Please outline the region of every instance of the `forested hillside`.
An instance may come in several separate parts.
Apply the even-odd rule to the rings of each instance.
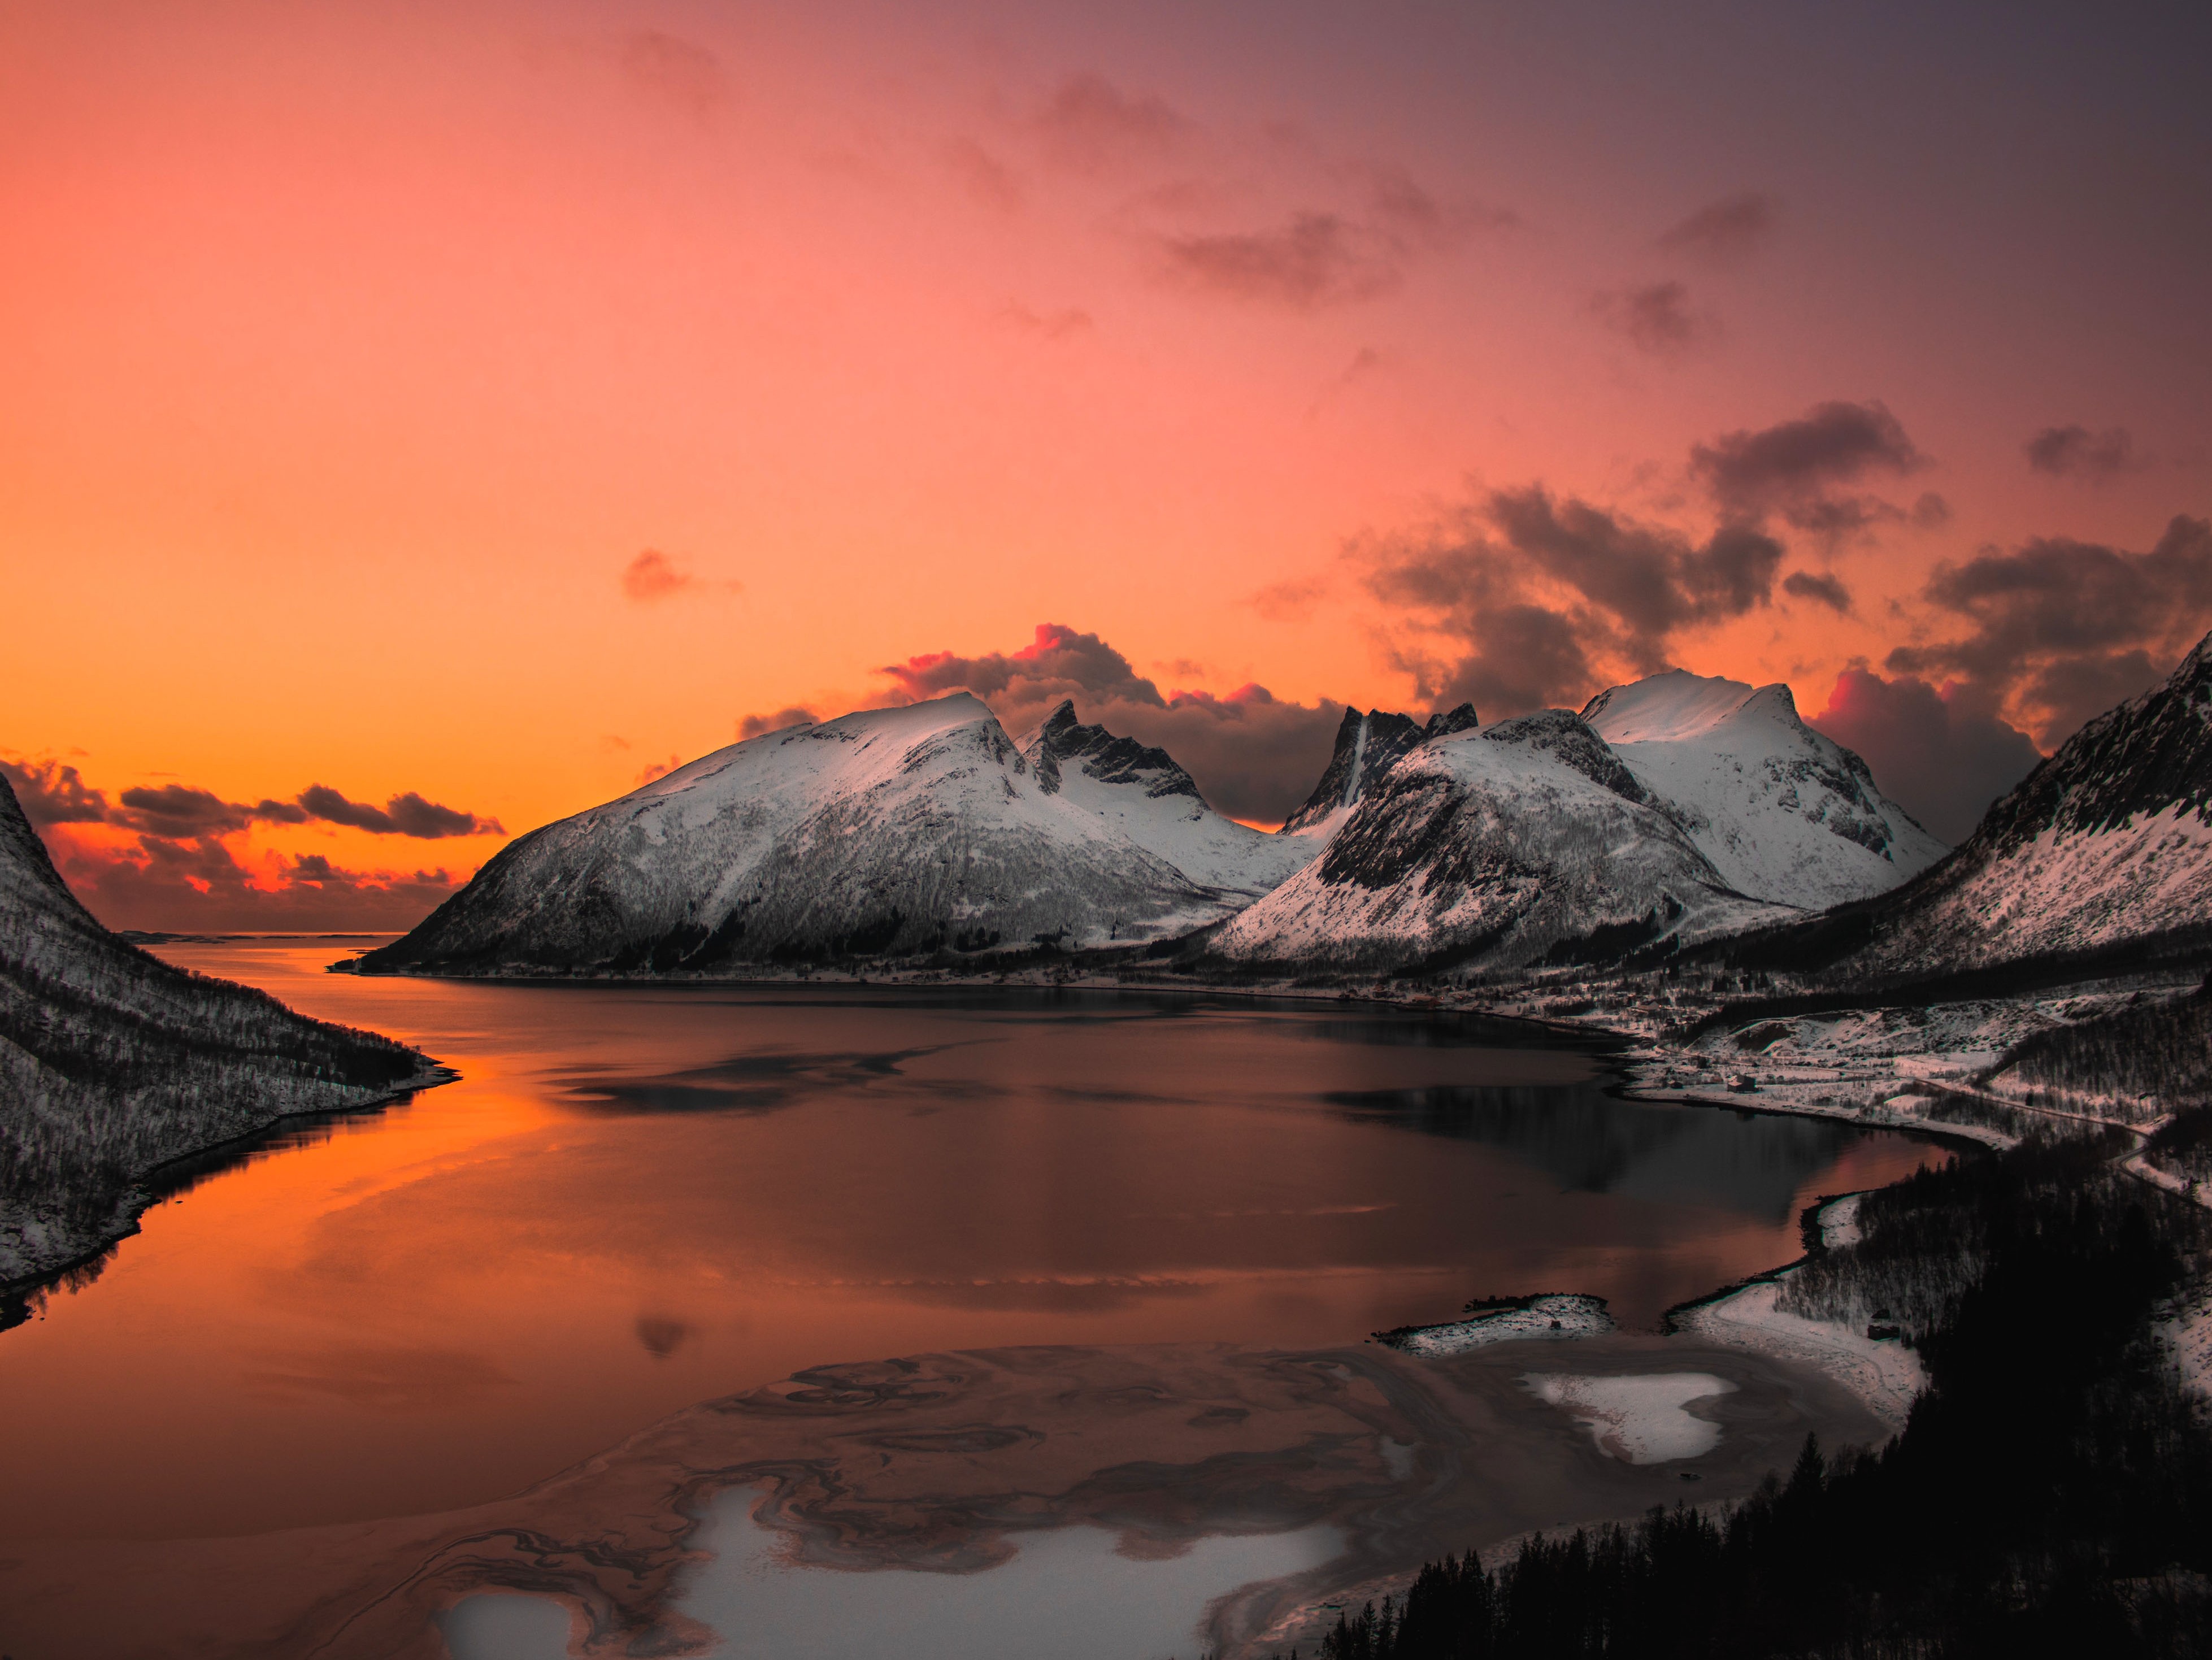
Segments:
[[[391,1040],[300,1017],[263,992],[180,970],[114,937],[70,895],[4,779],[0,779],[0,1286],[42,1276],[95,1251],[131,1229],[137,1185],[160,1164],[262,1128],[284,1115],[343,1110],[374,1101],[431,1069],[428,1059]]]

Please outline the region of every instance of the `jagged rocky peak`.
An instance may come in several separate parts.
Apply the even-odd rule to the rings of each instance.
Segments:
[[[1376,710],[1363,713],[1348,706],[1338,730],[1331,758],[1313,793],[1282,824],[1281,834],[1332,830],[1396,762],[1422,743],[1474,728],[1478,722],[1473,704],[1462,703],[1455,708],[1432,714],[1425,726],[1401,714]]]
[[[1103,726],[1080,723],[1072,700],[1065,700],[1036,728],[1017,744],[1035,773],[1041,788],[1054,794],[1061,787],[1063,766],[1076,765],[1101,783],[1136,785],[1152,797],[1187,796],[1195,802],[1203,800],[1196,783],[1164,749],[1145,745],[1135,739],[1114,735]]]
[[[1585,707],[1583,716],[1654,800],[1660,801],[1733,889],[1747,895],[1814,909],[1884,892],[1933,865],[1948,849],[1882,794],[1863,759],[1803,723],[1786,684],[1762,686],[1674,670],[1601,692]]]

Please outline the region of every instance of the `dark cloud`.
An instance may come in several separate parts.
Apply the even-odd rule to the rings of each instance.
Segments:
[[[811,709],[800,706],[788,706],[769,714],[749,714],[742,717],[737,724],[737,735],[740,742],[767,733],[782,730],[794,726],[815,724],[820,719]]]
[[[1095,173],[1126,161],[1151,159],[1170,150],[1189,129],[1191,124],[1157,94],[1130,95],[1094,73],[1075,75],[1061,83],[1032,120],[1032,126],[1048,160],[1079,172]]]
[[[1743,192],[1718,200],[1697,210],[1659,236],[1656,244],[1661,250],[1719,264],[1735,263],[1753,253],[1771,237],[1778,216],[1779,205],[1774,198],[1757,192]]]
[[[380,834],[392,834],[422,839],[505,833],[498,822],[429,801],[415,791],[392,795],[382,807],[352,801],[337,790],[318,783],[301,792],[295,800],[307,817]]]
[[[2079,478],[2098,484],[2140,469],[2145,465],[2137,453],[2129,430],[2115,427],[2097,433],[2080,425],[2045,428],[2027,442],[2023,448],[2031,470],[2053,477]]]
[[[920,655],[882,670],[904,696],[919,700],[965,689],[987,701],[1010,731],[1018,734],[1041,720],[1064,698],[1073,700],[1081,718],[1165,749],[1192,774],[1211,806],[1231,816],[1263,823],[1277,823],[1304,800],[1327,764],[1343,707],[1334,703],[1300,704],[1278,699],[1264,687],[1249,684],[1224,696],[1184,691],[1164,695],[1103,638],[1060,624],[1040,624],[1031,643],[1014,652],[966,656],[947,652]]]
[[[1964,562],[1940,564],[1921,596],[1939,615],[1964,627],[1954,638],[1898,648],[1885,660],[1892,673],[1957,678],[2027,727],[2045,747],[2054,747],[2087,719],[2155,684],[2212,625],[2212,522],[2178,515],[2150,550],[2139,553],[2063,538],[2038,538],[2009,553],[1990,550]]]
[[[1477,231],[1510,229],[1522,222],[1509,209],[1439,201],[1401,167],[1371,164],[1347,171],[1363,187],[1358,206],[1344,208],[1309,208],[1294,212],[1279,227],[1266,229],[1167,234],[1157,240],[1160,273],[1171,284],[1228,299],[1304,311],[1372,299],[1399,287],[1409,263],[1452,250]]]
[[[110,927],[195,933],[234,931],[405,931],[453,893],[464,879],[442,870],[407,873],[363,873],[343,869],[319,854],[271,863],[257,871],[243,866],[221,841],[210,836],[179,842],[145,835],[123,846],[88,839],[74,826],[58,826],[45,834],[58,868],[87,908]]]
[[[649,763],[637,774],[634,781],[634,787],[641,787],[678,769],[684,764],[680,757],[672,751],[665,762]]]
[[[118,808],[109,815],[111,822],[125,824],[161,838],[182,839],[229,834],[246,829],[255,818],[254,810],[241,804],[227,803],[208,790],[171,783],[157,787],[133,787],[120,792]],[[292,808],[290,822],[299,822],[299,809]]]
[[[1684,355],[1710,344],[1717,337],[1717,324],[1707,314],[1692,311],[1685,284],[1669,280],[1641,287],[1599,294],[1591,309],[1607,325],[1646,354],[1662,357]]]
[[[1952,508],[1947,499],[1935,491],[1924,492],[1917,498],[1910,512],[1910,518],[1915,527],[1925,530],[1937,529],[1948,523],[1954,516]]]
[[[1913,675],[1888,679],[1864,669],[1851,669],[1838,677],[1825,708],[1808,723],[1867,760],[1881,789],[1942,840],[1954,845],[1966,839],[1990,804],[2018,783],[2043,757],[2027,735],[2004,722],[1972,688],[1954,684],[1940,689]]]
[[[1851,597],[1846,584],[1832,574],[1817,575],[1802,570],[1790,573],[1782,582],[1783,591],[1792,596],[1820,604],[1840,614],[1846,614],[1851,610]]]
[[[112,810],[104,792],[85,785],[76,768],[50,759],[41,761],[0,759],[0,775],[7,778],[30,822],[35,826],[69,823],[106,823]]]
[[[1831,495],[1837,488],[1878,476],[1902,477],[1930,464],[1884,404],[1830,401],[1817,405],[1802,417],[1758,429],[1740,429],[1692,448],[1689,467],[1725,517],[1754,522],[1778,511],[1799,527],[1825,536],[1849,535],[1883,519],[1903,517],[1903,511],[1875,498]]]
[[[634,602],[648,603],[665,599],[697,586],[697,578],[683,570],[663,552],[649,548],[642,550],[625,567],[621,580],[624,592]]]
[[[698,117],[704,117],[728,96],[728,81],[719,55],[702,45],[659,30],[641,29],[624,35],[617,45],[617,54],[623,72],[636,89]]]
[[[1349,549],[1373,594],[1453,655],[1443,658],[1401,636],[1395,647],[1397,666],[1413,675],[1423,696],[1440,705],[1468,700],[1501,715],[1553,704],[1578,703],[1598,686],[1600,663],[1625,664],[1638,675],[1664,669],[1672,637],[1680,631],[1738,616],[1769,602],[1784,551],[1780,543],[1751,527],[1725,525],[1704,542],[1532,486],[1492,492],[1413,532],[1369,539]]]
[[[1160,244],[1169,277],[1185,286],[1234,299],[1306,309],[1374,298],[1396,287],[1402,277],[1398,248],[1390,241],[1334,212],[1304,211],[1275,230],[1164,237]]]

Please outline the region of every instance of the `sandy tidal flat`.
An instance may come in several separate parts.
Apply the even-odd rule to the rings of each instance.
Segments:
[[[17,1546],[0,1563],[0,1645],[16,1660],[149,1657],[444,1658],[441,1619],[484,1591],[525,1591],[567,1609],[572,1654],[707,1655],[719,1640],[711,1626],[685,1612],[681,1587],[702,1562],[702,1523],[726,1494],[754,1488],[753,1511],[789,1566],[969,1575],[995,1571],[1048,1529],[1103,1529],[1125,1556],[1176,1556],[1200,1541],[1336,1529],[1345,1547],[1325,1565],[1219,1591],[1190,1646],[1249,1653],[1306,1630],[1330,1595],[1525,1531],[1624,1516],[1686,1495],[1725,1499],[1790,1462],[1808,1429],[1832,1444],[1881,1439],[1884,1426],[1847,1392],[1816,1372],[1689,1338],[1614,1335],[1533,1348],[1510,1342],[1444,1359],[1416,1359],[1374,1345],[1296,1353],[1217,1345],[1006,1349],[824,1367],[677,1413],[606,1453],[515,1496],[462,1511],[234,1539]],[[1520,1381],[1537,1357],[1583,1398],[1599,1399],[1605,1379],[1656,1373],[1698,1375],[1697,1416],[1718,1438],[1695,1457],[1626,1462]]]

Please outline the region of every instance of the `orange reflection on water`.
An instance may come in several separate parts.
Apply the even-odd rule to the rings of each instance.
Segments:
[[[307,1011],[401,1035],[463,1069],[465,1080],[256,1157],[157,1207],[95,1284],[0,1340],[0,1412],[41,1430],[0,1446],[14,1535],[202,1535],[453,1507],[515,1489],[600,1450],[673,1408],[834,1360],[1012,1343],[1225,1341],[1300,1346],[1356,1341],[1379,1328],[1450,1317],[1472,1294],[1571,1288],[1607,1297],[1624,1323],[1646,1325],[1667,1305],[1798,1255],[1796,1212],[1811,1196],[1892,1180],[1926,1156],[1927,1144],[1801,1120],[1613,1102],[1586,1055],[1468,1043],[1458,1029],[1390,1012],[1144,1000],[447,984],[323,976],[326,942],[171,948],[193,966],[263,984]]]

